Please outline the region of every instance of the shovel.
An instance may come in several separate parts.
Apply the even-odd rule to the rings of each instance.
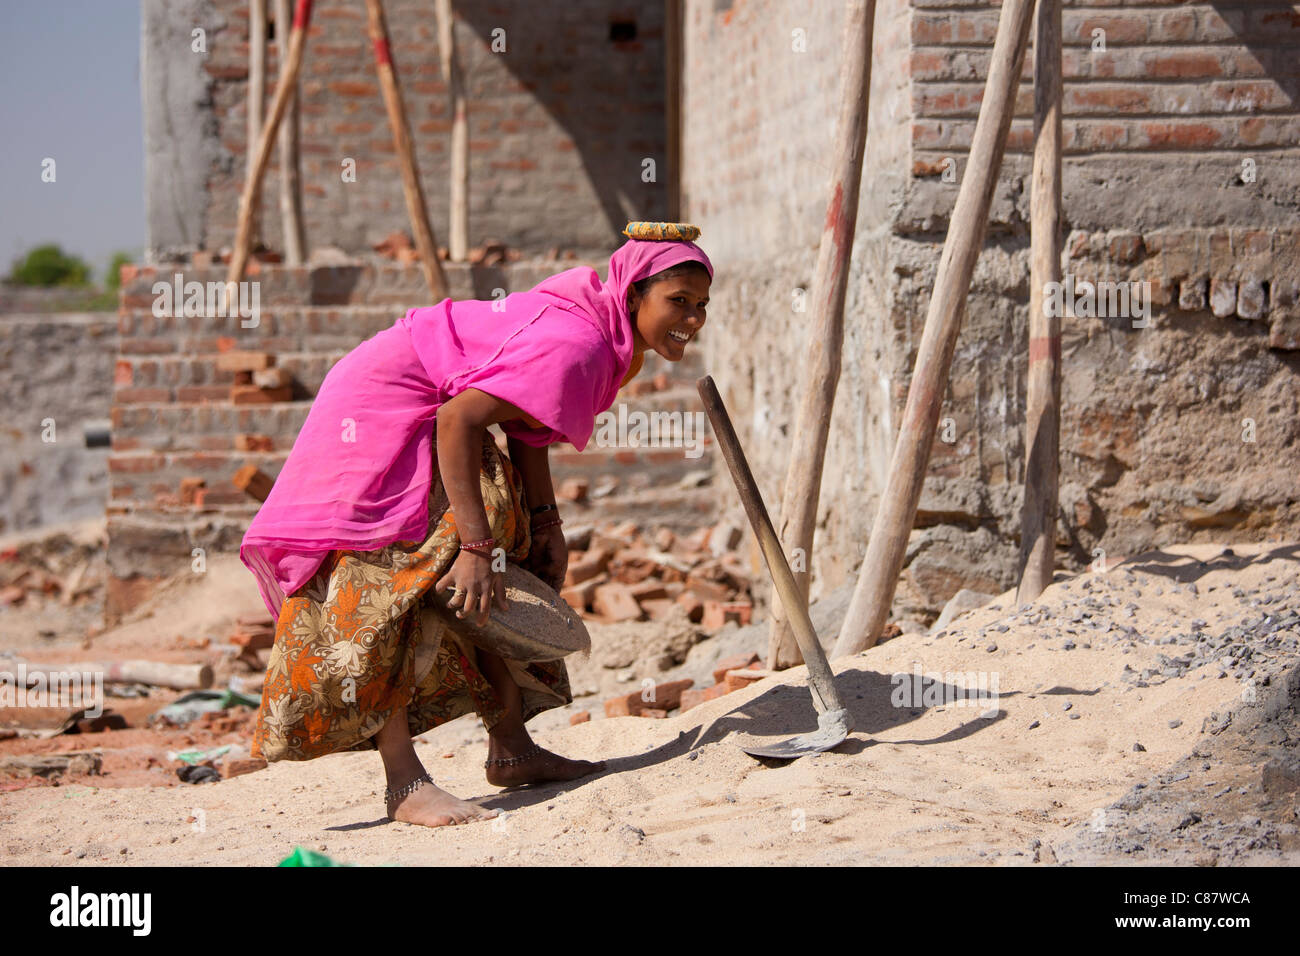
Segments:
[[[833,673],[813,627],[807,611],[725,407],[710,375],[697,380],[697,387],[742,501],[759,542],[768,568],[807,667],[813,704],[818,713],[818,729],[813,732],[771,742],[746,737],[741,739],[740,748],[753,756],[783,759],[792,759],[831,749],[844,741],[852,728],[850,715],[840,701],[833,683]]]

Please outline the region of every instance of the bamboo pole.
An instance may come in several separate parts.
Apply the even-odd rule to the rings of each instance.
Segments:
[[[468,183],[469,165],[467,99],[463,71],[458,57],[454,26],[454,14],[451,0],[437,0],[437,13],[439,32],[439,48],[442,53],[442,75],[448,88],[451,119],[450,189],[448,245],[450,260],[460,262],[466,259],[468,251]]]
[[[806,330],[800,403],[793,433],[781,507],[779,533],[788,560],[797,554],[802,560],[793,563],[795,580],[805,606],[809,591],[813,539],[831,414],[840,374],[847,278],[855,232],[868,121],[873,29],[876,0],[848,0],[845,16],[842,67],[844,81],[825,220],[814,279],[812,321]],[[769,632],[768,668],[779,669],[803,663],[785,602],[773,602]]]
[[[405,201],[426,281],[436,302],[448,297],[447,282],[437,255],[437,249],[424,200],[409,127],[391,58],[388,35],[381,0],[366,0],[370,38],[373,46],[378,74],[401,171]]]
[[[251,170],[256,162],[258,139],[263,125],[264,113],[267,40],[266,35],[267,15],[266,0],[249,0],[249,77],[247,93],[247,133],[246,168]],[[255,242],[260,232],[260,209],[254,208],[252,216],[252,230],[250,241]]]
[[[299,140],[299,102],[296,81],[290,93],[286,116],[280,128],[278,145],[281,176],[280,180],[279,201],[286,263],[300,266],[306,258],[306,241],[302,210]],[[279,67],[282,72],[286,69],[287,39],[291,35],[290,0],[276,0],[274,5]]]
[[[1031,271],[1028,326],[1029,338],[1026,426],[1027,453],[1020,553],[1021,573],[1016,602],[1033,602],[1051,582],[1054,569],[1056,516],[1058,511],[1061,362],[1060,347],[1060,316],[1044,312],[1046,284],[1061,281],[1062,167],[1062,36],[1060,0],[1037,0],[1034,77],[1035,137],[1031,192]]]
[[[261,131],[255,161],[248,171],[240,202],[235,240],[226,280],[232,284],[241,281],[246,268],[251,246],[252,216],[259,202],[264,175],[269,161],[277,130],[287,107],[289,96],[296,87],[303,57],[307,27],[310,20],[312,0],[297,0],[287,61],[281,68],[270,114]],[[234,290],[228,290],[227,295],[231,295]]]
[[[1034,6],[1033,0],[1003,0],[988,77],[969,156],[941,256],[898,438],[855,591],[833,653],[837,656],[853,654],[876,644],[890,611],[922,487],[975,263],[979,254],[1009,130]]]

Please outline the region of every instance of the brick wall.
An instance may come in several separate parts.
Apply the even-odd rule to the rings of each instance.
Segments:
[[[666,202],[662,3],[638,0],[613,6],[602,0],[569,0],[559,5],[520,0],[495,0],[489,3],[457,4],[456,37],[469,91],[470,245],[494,238],[536,255],[556,246],[588,252],[610,248],[627,218],[663,218]],[[154,253],[229,245],[245,174],[249,15],[244,0],[190,0],[176,5],[145,0],[146,137],[149,145],[150,246]],[[409,230],[398,167],[369,44],[364,4],[347,0],[317,0],[308,37],[300,89],[302,173],[307,238],[310,246],[336,245],[347,251],[362,251],[396,229]],[[442,79],[433,0],[405,0],[385,4],[395,62],[435,234],[446,243],[450,128],[447,89]],[[264,199],[263,237],[272,248],[282,248],[276,199],[278,159],[273,158]],[[199,166],[197,196],[173,194],[179,172],[192,177]],[[271,40],[268,51],[268,108],[278,69],[279,43]],[[207,55],[190,51],[190,30],[199,25],[207,31]],[[610,39],[614,24],[635,23],[635,40]],[[190,99],[168,100],[165,87],[192,84]],[[356,160],[356,183],[341,180],[343,159]],[[649,158],[656,166],[654,182],[642,181],[643,163]],[[494,35],[504,36],[505,52],[491,51]],[[191,125],[195,109],[204,118],[201,127]]]
[[[1300,268],[1294,229],[1300,207],[1300,134],[1295,51],[1300,5],[1274,2],[1065,2],[1065,270],[1081,279],[1150,281],[1153,319],[1145,330],[1108,318],[1067,318],[1063,329],[1062,521],[1058,529],[1058,564],[1080,568],[1098,546],[1114,556],[1177,541],[1300,536],[1300,500],[1290,476],[1300,464],[1295,287]],[[708,362],[733,411],[767,501],[779,502],[809,316],[795,305],[812,280],[826,200],[825,156],[833,137],[840,59],[840,5],[756,0],[729,5],[696,0],[687,3],[685,210],[716,263]],[[998,4],[968,0],[880,0],[877,12],[870,121],[858,229],[849,281],[843,361],[820,497],[813,596],[856,577],[894,443],[946,229],[965,163],[989,58]],[[1024,462],[1031,49],[983,252],[977,265],[942,415],[953,423],[950,442],[937,438],[895,613],[934,613],[959,586],[997,591],[1014,583]],[[807,32],[807,54],[791,50],[794,28]],[[1106,30],[1106,51],[1091,49],[1095,28]],[[1242,440],[1245,419],[1256,424],[1255,441]],[[947,158],[955,161],[955,180],[941,176]]]
[[[1176,225],[1209,227],[1223,221],[1286,225],[1300,192],[1296,161],[1300,154],[1300,6],[1275,0],[1216,0],[1212,2],[1065,0],[1063,9],[1064,145],[1067,154],[1066,209],[1069,226],[1097,230],[1123,226],[1145,230]],[[975,0],[913,0],[910,36],[912,172],[921,184],[937,184],[945,159],[955,161],[960,178],[975,125],[999,11],[997,5]],[[1032,144],[1032,40],[1008,143],[1005,180],[1026,176]],[[942,228],[956,184],[938,184],[938,192],[919,188],[898,221],[908,231]],[[1242,182],[1243,159],[1254,162],[1254,182]]]

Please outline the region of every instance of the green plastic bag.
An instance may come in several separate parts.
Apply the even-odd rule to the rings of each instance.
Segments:
[[[333,867],[352,866],[353,864],[340,863],[321,853],[301,847],[295,847],[294,851],[279,863],[278,867]]]

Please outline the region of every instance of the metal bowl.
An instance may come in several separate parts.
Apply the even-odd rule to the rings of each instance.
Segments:
[[[427,592],[426,606],[450,629],[474,645],[504,658],[524,663],[557,660],[576,652],[590,650],[590,637],[581,618],[554,590],[534,575],[510,562],[505,573],[506,596],[509,607],[503,612],[494,601],[486,627],[479,628],[471,620],[458,618],[455,609],[447,605],[452,596],[451,589]]]

